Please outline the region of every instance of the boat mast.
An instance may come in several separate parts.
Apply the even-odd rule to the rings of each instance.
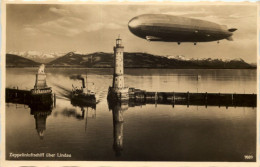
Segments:
[[[86,87],[87,93],[88,91],[87,78],[87,69],[86,72],[86,82],[85,80]]]

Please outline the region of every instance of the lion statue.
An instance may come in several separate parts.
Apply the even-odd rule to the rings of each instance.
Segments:
[[[44,74],[45,72],[44,73],[45,65],[43,64],[39,67],[38,72],[38,74]]]

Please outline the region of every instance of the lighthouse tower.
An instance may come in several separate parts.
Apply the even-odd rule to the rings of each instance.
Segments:
[[[116,46],[114,46],[114,67],[113,82],[113,86],[109,88],[109,93],[114,93],[112,94],[116,95],[117,99],[120,100],[128,99],[128,89],[124,84],[124,62],[123,58],[124,46],[122,45],[122,41],[119,36],[117,40],[116,38]]]
[[[124,88],[124,75],[123,77],[124,71],[123,57],[124,47],[122,45],[122,41],[119,37],[117,40],[116,38],[116,46],[114,48],[114,69],[113,84],[113,88],[121,89]]]

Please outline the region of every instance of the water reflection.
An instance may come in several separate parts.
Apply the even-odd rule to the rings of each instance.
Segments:
[[[94,118],[96,118],[96,103],[94,103],[86,101],[80,101],[76,99],[73,99],[72,97],[71,102],[72,106],[76,107],[80,107],[81,109],[82,114],[79,118],[79,115],[78,118],[83,119],[84,119],[85,115],[85,111],[86,113],[86,122],[87,122],[89,107],[93,112],[94,110],[94,112],[91,117]]]
[[[45,139],[44,138],[44,133],[46,129],[46,124],[47,118],[50,114],[51,116],[52,111],[51,109],[49,110],[37,110],[31,109],[31,115],[34,115],[35,123],[36,130],[41,140]]]
[[[94,102],[89,102],[85,100],[86,101],[83,101],[75,99],[72,98],[71,101],[72,106],[76,107],[85,108],[91,108],[95,110],[96,110],[96,103]]]
[[[256,108],[246,107],[229,107],[225,109],[216,102],[218,106],[195,103],[177,105],[177,101],[173,104],[169,98],[169,105],[150,99],[137,99],[124,103],[106,103],[107,88],[111,85],[113,71],[108,69],[90,69],[90,79],[95,81],[99,103],[95,105],[77,102],[70,99],[71,86],[75,81],[68,79],[72,74],[84,74],[86,69],[48,69],[48,82],[55,92],[57,99],[56,108],[42,110],[34,108],[30,109],[28,105],[12,105],[6,101],[6,159],[13,159],[8,157],[9,153],[32,152],[49,152],[54,153],[58,152],[70,153],[74,156],[68,160],[93,161],[193,161],[246,161],[243,155],[248,154],[255,155],[256,123]],[[241,74],[237,71],[228,71],[214,72],[214,70],[166,70],[126,69],[126,85],[137,88],[155,92],[176,92],[197,91],[197,86],[199,92],[243,93],[255,93],[256,76],[254,71],[242,70]],[[18,85],[19,89],[30,88],[35,82],[34,69],[7,69],[7,86]],[[201,74],[201,81],[196,80],[196,74]],[[230,76],[232,80],[221,80]],[[42,160],[44,158],[36,158]]]
[[[121,153],[123,149],[123,127],[124,121],[123,114],[128,108],[128,101],[124,102],[117,102],[108,100],[109,111],[110,110],[112,110],[113,120],[113,139],[114,137],[113,147],[116,156],[121,156]]]

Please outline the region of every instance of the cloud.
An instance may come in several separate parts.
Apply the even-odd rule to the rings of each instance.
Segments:
[[[66,16],[65,15],[61,17],[54,20],[49,21],[38,24],[32,25],[25,25],[24,29],[28,36],[29,35],[36,35],[36,33],[42,33],[56,35],[68,37],[74,37],[82,33],[86,33],[102,30],[100,29],[114,30],[124,28],[121,24],[111,22],[107,24],[107,21],[102,22],[99,20],[95,20],[94,22],[86,20],[83,18],[72,16],[74,15]],[[56,12],[56,8],[49,8]],[[62,11],[64,10],[60,10],[58,11]],[[63,11],[67,11],[69,10],[65,10]]]
[[[95,23],[88,25],[85,29],[86,32],[98,31],[102,29],[107,29],[114,30],[124,28],[123,26],[115,23],[106,23],[108,24],[104,23],[98,22],[96,23]]]
[[[49,10],[50,11],[56,14],[63,16],[69,15],[70,13],[70,11],[65,9],[58,8],[54,7],[50,7]]]
[[[105,24],[107,23],[96,22],[98,23],[93,23],[88,25],[84,30],[87,32],[91,32],[98,31],[102,29],[113,30],[121,29],[125,28],[123,26],[119,24],[111,23]]]
[[[182,16],[188,16],[186,17],[193,16],[194,17],[195,16],[202,17],[200,16],[205,16],[208,14],[204,12],[192,11],[186,12],[188,11],[177,11],[173,12],[171,11],[169,12],[165,12],[161,14],[165,14],[173,15]]]
[[[9,40],[8,49],[20,50],[18,48],[41,48],[66,51],[72,49],[84,50],[88,46],[89,52],[94,51],[101,50],[105,51],[111,49],[111,42],[119,32],[123,37],[129,51],[140,51],[158,54],[176,54],[177,49],[180,53],[184,52],[192,57],[198,57],[205,54],[205,47],[209,48],[225,57],[248,55],[248,60],[255,58],[252,51],[255,51],[256,27],[256,7],[248,5],[169,5],[101,5],[89,4],[87,5],[44,5],[38,8],[29,5],[25,8],[18,10],[15,8],[9,9],[9,20],[7,20]],[[215,42],[211,43],[203,43],[194,48],[192,44],[184,44],[178,47],[173,43],[161,43],[163,42],[150,43],[135,36],[128,30],[127,25],[129,20],[135,16],[149,13],[161,13],[188,17],[211,21],[223,25],[227,25],[228,28],[235,28],[239,29],[233,34],[234,42],[223,40],[218,46]],[[183,49],[183,46],[192,48],[190,49]],[[78,45],[73,45],[76,41]],[[175,45],[175,49],[170,49]]]
[[[104,26],[104,24],[102,23],[96,23],[88,25],[84,30],[87,32],[96,31],[97,31],[103,28]]]
[[[37,29],[28,25],[27,25],[23,27],[23,32],[28,35],[31,36],[36,36],[39,32]]]
[[[37,26],[38,30],[41,30],[39,31],[55,35],[59,35],[63,36],[72,37],[81,33],[80,29],[79,29],[70,25],[74,23],[70,21],[72,20],[61,18],[63,19],[54,20],[56,21],[51,21],[41,24]]]
[[[60,6],[50,6],[48,9],[49,13],[51,13],[53,17],[50,16],[49,19],[42,19],[24,26],[24,31],[27,36],[37,35],[37,33],[43,33],[40,35],[56,35],[66,37],[75,37],[78,35],[85,33],[96,32],[102,29],[107,30],[112,30],[123,29],[125,23],[118,22],[122,16],[119,16],[112,11],[107,12],[102,10],[100,6],[87,7],[77,6],[66,6],[62,5]]]
[[[113,29],[116,30],[114,29],[119,29],[123,28],[123,26],[119,24],[113,23],[109,23],[105,26],[109,29]]]
[[[76,35],[80,33],[81,32],[74,28],[69,27],[71,28],[66,27],[66,24],[70,23],[65,21],[61,19],[62,20],[55,21],[51,21],[47,22],[37,25],[29,25],[25,26],[23,30],[27,35],[28,36],[34,36],[38,34],[39,35],[57,35],[71,37]]]

